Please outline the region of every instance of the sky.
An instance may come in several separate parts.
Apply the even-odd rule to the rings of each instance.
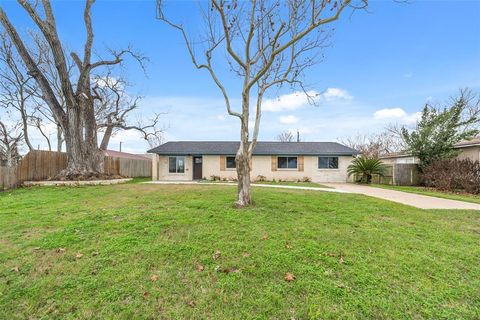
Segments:
[[[322,50],[324,61],[306,71],[305,80],[309,90],[318,95],[316,105],[311,105],[301,92],[285,90],[271,92],[264,103],[259,140],[273,140],[282,130],[299,131],[302,141],[335,141],[350,136],[380,132],[390,123],[412,126],[426,102],[442,103],[466,86],[480,93],[480,1],[433,1],[411,0],[408,4],[385,0],[370,2],[368,11],[359,11],[342,17],[335,23],[330,46]],[[206,71],[194,69],[180,33],[155,18],[155,1],[117,1],[97,0],[92,10],[96,52],[99,56],[108,57],[106,48],[120,49],[129,45],[149,58],[146,75],[133,60],[126,62],[120,73],[132,83],[130,94],[142,96],[140,112],[131,118],[150,117],[155,113],[162,112],[162,124],[165,128],[164,140],[238,140],[240,131],[239,120],[228,115],[220,92]],[[61,39],[70,49],[81,52],[85,35],[82,19],[83,1],[65,1],[54,1],[53,6]],[[196,1],[169,1],[164,8],[170,19],[184,24],[187,30],[199,31],[202,25]],[[144,153],[149,147],[135,131],[129,131],[117,135],[111,140],[110,149],[117,150],[122,141],[122,151]],[[2,6],[13,23],[21,32],[34,26],[14,0],[0,0]],[[238,80],[220,62],[218,75],[227,85],[234,107],[238,107],[240,95]],[[47,144],[34,132],[34,143],[43,149]]]

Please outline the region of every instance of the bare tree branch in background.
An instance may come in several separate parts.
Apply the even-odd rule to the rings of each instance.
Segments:
[[[108,73],[105,75],[96,75],[92,81],[94,83],[93,90],[96,96],[95,108],[98,130],[104,134],[100,145],[100,149],[107,150],[111,137],[122,130],[137,130],[149,144],[162,141],[162,138],[165,128],[159,126],[160,116],[165,113],[155,114],[153,118],[146,120],[139,117],[136,122],[130,121],[129,116],[139,109],[139,102],[141,97],[135,96],[131,97],[127,92],[128,82],[121,77],[115,77]]]
[[[291,142],[295,141],[295,138],[291,131],[285,131],[283,132],[282,132],[276,136],[276,140],[282,142]]]
[[[10,167],[12,167],[16,165],[20,159],[19,146],[23,138],[22,124],[20,121],[10,125],[5,122],[0,121],[0,165]]]
[[[402,150],[402,141],[398,135],[387,130],[387,131],[378,134],[362,135],[361,134],[351,137],[339,139],[339,142],[349,147],[359,151],[364,157],[378,159],[382,155],[393,152],[397,152]]]
[[[327,29],[328,25],[336,21],[347,8],[354,10],[366,7],[368,1],[337,0],[307,1],[295,0],[291,1],[271,0],[232,1],[214,0],[200,4],[204,22],[205,31],[199,42],[203,44],[202,55],[197,55],[193,43],[182,25],[168,19],[164,13],[163,1],[157,0],[157,17],[180,32],[195,68],[207,70],[223,96],[228,114],[240,120],[240,145],[236,155],[236,165],[238,180],[238,195],[236,203],[237,207],[243,207],[252,204],[250,189],[250,162],[259,134],[263,98],[272,89],[287,86],[291,88],[298,87],[305,91],[303,78],[306,70],[321,60],[320,49],[327,46],[331,29]],[[225,66],[241,81],[241,90],[235,95],[241,99],[241,110],[234,111],[231,102],[232,97],[225,84],[219,77],[221,66]],[[250,133],[249,124],[251,111],[254,115],[253,129]],[[214,63],[215,58],[227,60],[222,63]]]
[[[23,134],[23,138],[30,151],[34,149],[31,143],[28,128],[31,115],[33,111],[30,105],[33,93],[37,90],[35,81],[32,76],[28,75],[23,63],[15,53],[12,43],[6,33],[0,33],[0,108],[12,113],[18,115],[21,120]],[[39,64],[40,60],[35,60],[35,63]]]

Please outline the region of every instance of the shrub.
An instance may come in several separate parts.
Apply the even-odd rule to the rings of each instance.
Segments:
[[[425,168],[422,174],[422,180],[425,186],[436,188],[440,190],[449,191],[453,192],[459,190],[474,194],[480,194],[480,162],[468,159],[460,160],[454,159],[452,160],[441,160],[435,161]]]
[[[302,182],[311,182],[311,178],[306,176],[302,178]]]
[[[266,177],[262,175],[258,175],[256,179],[256,181],[260,182],[264,182],[268,179]]]
[[[210,178],[211,181],[220,181],[221,179],[221,177],[216,175],[211,175]]]

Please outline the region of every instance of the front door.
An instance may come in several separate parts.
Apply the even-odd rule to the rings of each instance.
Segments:
[[[194,156],[193,159],[193,179],[195,180],[199,180],[203,178],[202,173],[202,160],[203,160],[201,156]]]

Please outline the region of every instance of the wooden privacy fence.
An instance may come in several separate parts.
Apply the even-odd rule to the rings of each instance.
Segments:
[[[47,180],[52,178],[59,174],[67,165],[67,157],[66,153],[35,150],[28,153],[20,162],[16,168],[10,168],[0,167],[0,190],[11,188],[26,181],[34,181]],[[126,177],[150,177],[152,168],[151,160],[147,158],[144,160],[113,157],[106,156],[104,160],[104,170],[106,174],[118,175]]]
[[[17,186],[17,180],[16,176],[17,168],[15,167],[1,167],[0,165],[0,191],[13,188]]]

